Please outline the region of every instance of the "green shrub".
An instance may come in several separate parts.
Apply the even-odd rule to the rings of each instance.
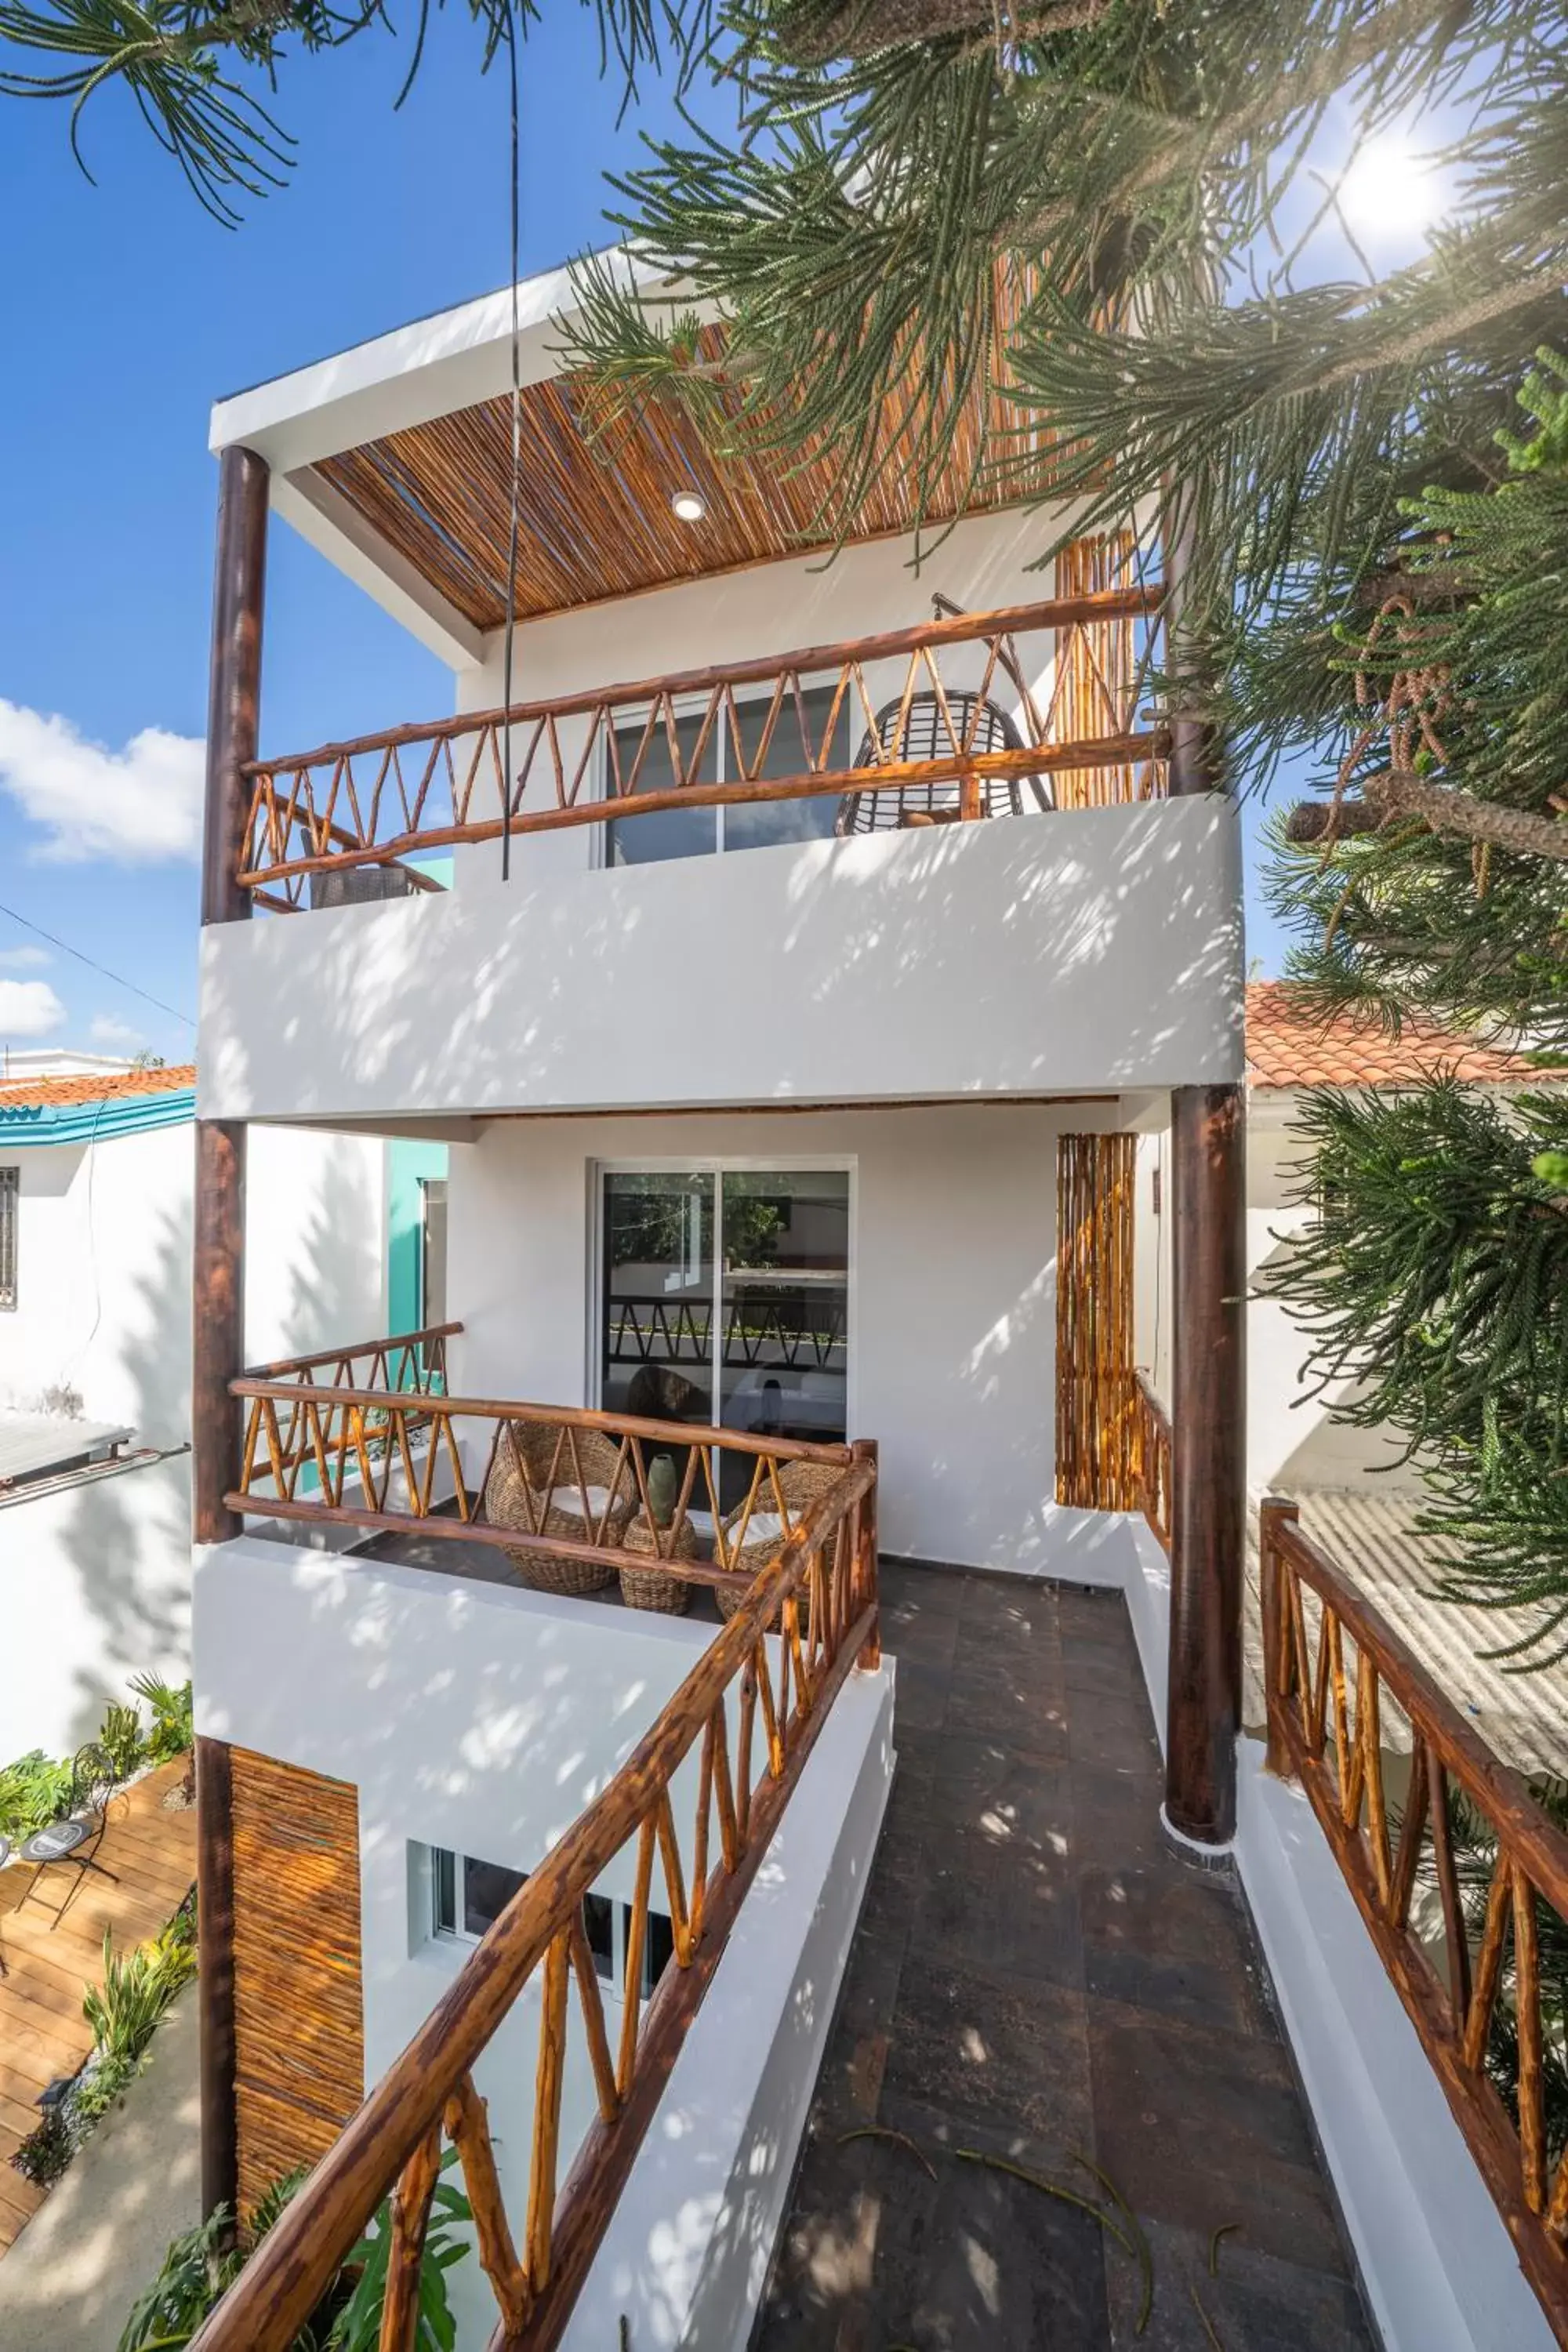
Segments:
[[[75,2151],[76,2140],[62,2104],[48,2107],[42,2119],[14,2153],[10,2161],[16,2169],[34,2184],[46,2189],[53,2185],[66,2170]]]
[[[130,1688],[148,1704],[153,1718],[146,1749],[153,1762],[162,1762],[190,1750],[194,1745],[194,1708],[192,1685],[188,1680],[177,1689],[151,1673],[132,1678]]]
[[[106,1929],[103,1942],[104,1980],[101,1989],[90,1988],[83,1998],[83,2012],[94,2034],[96,2053],[133,2071],[146,2051],[160,2021],[178,1990],[195,1972],[195,1955],[188,1945],[172,1938],[167,1928],[156,1939],[119,1957],[113,1953],[111,1930]]]
[[[42,1749],[36,1749],[0,1770],[0,1832],[18,1843],[58,1817],[69,1800],[72,1783],[71,1762],[57,1762],[47,1758]]]
[[[300,2169],[274,2183],[245,2221],[237,2248],[224,2245],[229,2216],[222,2206],[201,2226],[171,2242],[157,2278],[138,2300],[118,2341],[118,2352],[174,2352],[187,2345],[295,2194],[306,2174]],[[391,2230],[390,2200],[384,2201],[373,2230],[353,2248],[306,2326],[296,2338],[291,2352],[375,2352],[379,2338]],[[447,2294],[445,2273],[468,2252],[468,2241],[457,2231],[471,2216],[467,2200],[456,2186],[443,2179],[437,2186],[420,2273],[416,2352],[451,2352],[457,2329]],[[449,2149],[443,2162],[444,2173],[455,2159]]]
[[[128,1780],[150,1752],[137,1706],[110,1702],[105,1709],[96,1743],[107,1756],[117,1781]]]

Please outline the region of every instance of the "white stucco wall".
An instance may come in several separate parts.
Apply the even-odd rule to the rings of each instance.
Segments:
[[[359,1793],[366,2081],[379,2080],[459,1969],[468,1948],[429,1937],[419,1889],[411,1884],[410,1845],[447,1847],[526,1872],[535,1866],[614,1775],[718,1632],[716,1627],[247,1539],[195,1553],[195,1633],[198,1730],[354,1784]],[[706,2284],[718,2306],[766,2259],[876,1835],[890,1769],[891,1668],[851,1678],[837,1747],[821,1747],[792,1803],[784,1834],[763,1865],[776,1984],[732,1951],[721,1964],[669,2093],[689,2126],[675,2171],[657,2161],[621,2214],[615,2259],[626,2262],[636,2214],[647,2223],[637,2290],[649,2346],[674,2343],[707,2267],[710,2236],[725,2205],[762,2197],[749,2227]],[[524,2205],[541,1994],[536,1981],[518,2000],[477,2068],[514,2219]],[[594,2110],[591,2072],[575,2008],[570,2016],[561,2133],[562,2177]],[[484,2345],[495,2316],[482,2278],[469,2263],[457,2279],[465,2347]],[[698,1767],[696,1748],[671,1784],[673,1813],[689,1881]],[[597,1882],[602,1892],[629,1901],[635,1880],[635,1842]],[[743,2342],[744,2328],[689,2340]]]
[[[89,1419],[129,1424],[143,1445],[181,1447],[189,1440],[193,1127],[186,1123],[85,1146],[0,1147],[0,1159],[21,1169],[17,1310],[0,1314],[0,1405],[37,1411],[47,1390],[68,1384]],[[188,1670],[189,1462],[184,1456],[0,1508],[0,1596],[7,1633],[0,1646],[0,1763],[35,1746],[67,1753],[97,1726],[106,1696],[123,1696],[129,1676],[148,1669],[182,1680]],[[250,1134],[247,1225],[247,1356],[251,1362],[376,1335],[386,1329],[383,1147],[377,1139],[257,1128]]]
[[[960,1108],[773,1116],[494,1122],[479,1144],[451,1152],[448,1303],[465,1331],[451,1346],[451,1385],[464,1395],[568,1403],[596,1402],[590,1293],[596,1162],[626,1160],[689,1168],[714,1159],[747,1159],[759,1166],[848,1166],[852,1170],[849,1432],[880,1443],[879,1533],[885,1551],[924,1559],[1060,1572],[1063,1543],[1091,1545],[1105,1524],[1100,1514],[1061,1511],[1054,1501],[1055,1186],[1057,1135],[1122,1123],[1117,1103]]]

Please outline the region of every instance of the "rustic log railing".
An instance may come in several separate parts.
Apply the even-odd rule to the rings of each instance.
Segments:
[[[1561,2087],[1568,2066],[1563,1985],[1542,1980],[1542,1923],[1548,1913],[1568,1919],[1568,1840],[1514,1771],[1503,1765],[1413,1654],[1300,1526],[1294,1504],[1271,1498],[1260,1509],[1261,1591],[1270,1769],[1300,1780],[1386,1970],[1410,2017],[1559,2341],[1568,2346],[1568,2142],[1560,2101],[1547,2099],[1549,2076]],[[1388,1714],[1406,1735],[1390,1748]]]
[[[249,795],[237,880],[256,904],[284,912],[302,904],[311,875],[388,864],[436,849],[682,807],[797,800],[817,795],[958,783],[963,817],[985,814],[985,780],[1095,773],[1119,778],[1115,797],[1145,798],[1163,793],[1164,729],[1139,725],[1139,704],[1163,593],[1152,585],[1110,589],[930,623],[891,633],[397,729],[244,766]],[[984,751],[975,749],[987,699],[1005,692],[1012,705],[1022,748]],[[936,703],[935,756],[897,758],[914,698]],[[790,775],[767,772],[780,723],[798,731],[805,766]],[[1138,660],[1127,660],[1123,640],[1141,625],[1147,640]],[[805,697],[826,689],[831,698],[815,729]],[[870,765],[857,761],[862,738],[870,739]],[[1028,682],[1048,673],[1044,698]],[[967,654],[960,681],[952,657]]]
[[[195,2352],[284,2352],[386,2196],[392,2194],[392,2242],[380,2352],[412,2352],[416,2334],[418,2271],[444,2136],[458,2151],[480,2258],[500,2313],[491,2352],[547,2352],[558,2341],[744,1897],[843,1683],[856,1664],[877,1663],[874,1458],[852,1458],[747,1588],[738,1608],[617,1775],[524,1883],[415,2038],[368,2097],[195,2336]],[[474,2065],[534,1977],[542,1980],[534,2116],[521,2243],[511,2228]],[[636,1849],[625,2009],[613,2049],[584,1918],[584,1900],[616,1855]],[[562,2090],[573,1989],[598,2110],[558,2193]],[[644,2013],[638,1989],[656,1867],[673,1931],[674,1955]],[[700,1761],[688,1875],[676,1827],[671,1787],[679,1766],[695,1750]]]
[[[874,1451],[866,1444],[818,1443],[548,1404],[457,1397],[445,1393],[445,1339],[463,1328],[452,1323],[347,1351],[266,1366],[229,1384],[245,1414],[239,1484],[225,1499],[235,1513],[393,1533],[438,1532],[447,1538],[647,1572],[651,1555],[616,1546],[612,1532],[637,1511],[658,1567],[684,1581],[738,1596],[750,1589],[756,1549],[777,1523],[781,1539],[794,1532],[803,1507],[791,1502],[784,1465],[799,1462],[844,1472]],[[536,1525],[491,1524],[484,1499],[497,1466],[515,1465]],[[648,1475],[653,1454],[686,1456],[673,1505],[661,1513],[650,1504]],[[548,1432],[543,1475],[523,1475],[519,1431]],[[584,1528],[582,1539],[559,1531],[555,1503]],[[689,1532],[711,1549],[691,1557]],[[589,1432],[601,1442],[593,1460],[585,1459]],[[385,1366],[384,1381],[372,1384],[374,1367]]]
[[[1140,1504],[1149,1526],[1168,1554],[1171,1544],[1172,1515],[1172,1432],[1169,1415],[1142,1371],[1135,1373],[1134,1450]]]

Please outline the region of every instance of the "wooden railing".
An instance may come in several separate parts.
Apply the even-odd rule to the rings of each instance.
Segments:
[[[445,2137],[458,2151],[480,2258],[500,2316],[491,2345],[547,2352],[559,2339],[744,1897],[842,1684],[857,1664],[876,1664],[875,1462],[852,1459],[780,1548],[623,1769],[530,1875],[416,2036],[368,2097],[194,2339],[196,2352],[283,2352],[293,2341],[385,2197],[392,2193],[392,2237],[380,2352],[411,2352],[416,2339],[418,2269]],[[474,2067],[503,2020],[535,1977],[542,1982],[533,2126],[521,2243],[513,2234]],[[637,1853],[623,2017],[612,2049],[584,1921],[584,1901],[617,1854]],[[598,2109],[558,2193],[563,2079],[574,1990]],[[638,1990],[656,1868],[673,1931],[674,1955],[644,2013]],[[688,1878],[671,1800],[675,1773],[695,1749],[700,1760]],[[761,1718],[761,1769],[752,1760]]]
[[[310,876],[397,861],[435,849],[669,809],[959,784],[963,816],[984,814],[987,780],[1116,777],[1116,797],[1146,798],[1163,792],[1164,730],[1137,723],[1163,597],[1159,586],[1117,588],[930,623],[888,634],[397,729],[245,766],[250,794],[238,879],[258,904],[283,911],[301,905]],[[915,697],[937,706],[934,755],[900,758],[905,718]],[[1020,749],[979,751],[975,739],[985,704],[1002,697],[1020,737]],[[768,772],[780,722],[798,732],[805,765],[786,775]],[[805,697],[826,689],[830,698],[815,729]],[[1030,681],[1050,677],[1043,699]]]
[[[1568,1840],[1514,1771],[1500,1761],[1422,1664],[1300,1526],[1294,1504],[1271,1498],[1260,1512],[1261,1595],[1270,1769],[1300,1781],[1387,1972],[1413,2022],[1560,2343],[1568,2344],[1568,2064],[1564,1984],[1542,1970],[1542,1922],[1568,1920]]]
[[[1152,1532],[1168,1554],[1172,1538],[1172,1433],[1169,1415],[1142,1371],[1135,1374],[1134,1451],[1140,1506]]]
[[[446,1394],[445,1340],[463,1327],[448,1324],[342,1352],[266,1366],[229,1384],[245,1409],[239,1484],[225,1498],[235,1513],[396,1533],[438,1530],[443,1538],[647,1573],[652,1562],[683,1581],[737,1596],[750,1589],[759,1533],[772,1520],[790,1535],[802,1513],[791,1503],[786,1465],[800,1463],[842,1472],[875,1454],[873,1445],[817,1443],[528,1402],[459,1398]],[[535,1524],[495,1524],[486,1515],[485,1497],[497,1467],[513,1466]],[[672,1506],[657,1513],[650,1500],[648,1475],[654,1454],[685,1457]],[[653,1551],[618,1548],[612,1532],[636,1511]],[[544,1468],[523,1475],[521,1432],[537,1446],[544,1432]],[[555,1505],[584,1528],[581,1538],[562,1530]],[[690,1552],[694,1537],[709,1552]]]

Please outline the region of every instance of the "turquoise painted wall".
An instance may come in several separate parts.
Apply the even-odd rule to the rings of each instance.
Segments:
[[[447,1178],[448,1164],[448,1146],[398,1138],[388,1144],[387,1216],[388,1333],[393,1336],[420,1328],[423,1277],[422,1181]]]

